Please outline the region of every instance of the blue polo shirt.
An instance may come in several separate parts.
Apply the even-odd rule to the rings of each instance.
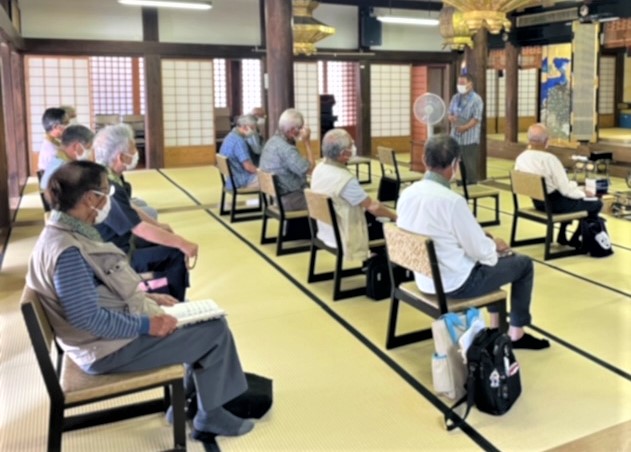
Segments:
[[[234,128],[225,138],[220,150],[220,154],[228,158],[228,161],[236,188],[242,188],[250,184],[257,176],[249,172],[244,168],[243,163],[251,159],[248,145],[244,137],[239,134]],[[233,189],[231,181],[227,179],[226,184],[226,188]]]

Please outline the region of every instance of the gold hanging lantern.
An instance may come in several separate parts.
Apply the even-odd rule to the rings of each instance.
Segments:
[[[300,54],[311,55],[317,52],[315,43],[335,33],[335,29],[313,18],[313,10],[319,5],[319,1],[307,0],[292,0],[293,20],[293,42],[294,54]]]
[[[482,28],[486,28],[491,34],[498,34],[504,29],[509,32],[512,23],[507,19],[507,14],[515,10],[541,4],[541,0],[443,0],[444,4],[452,6],[459,10],[463,13],[463,19],[471,33],[475,33]]]
[[[453,50],[462,51],[466,46],[473,48],[472,34],[464,20],[462,12],[452,7],[444,7],[440,12],[439,18],[440,24],[440,32],[443,39],[443,48],[448,46]]]

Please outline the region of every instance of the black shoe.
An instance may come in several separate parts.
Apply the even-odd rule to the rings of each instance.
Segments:
[[[544,349],[550,347],[549,341],[542,339],[538,339],[534,337],[527,333],[523,333],[525,334],[519,339],[515,341],[512,341],[512,345],[513,349],[522,349],[539,350]]]

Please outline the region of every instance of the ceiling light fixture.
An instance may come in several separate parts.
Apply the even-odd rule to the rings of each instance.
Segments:
[[[378,20],[385,23],[389,23],[407,25],[435,26],[439,25],[439,19],[427,18],[404,17],[390,16],[377,16]]]
[[[212,8],[212,3],[208,1],[201,2],[191,1],[185,2],[177,1],[155,0],[118,0],[118,3],[128,6],[160,7],[178,9],[208,10]]]

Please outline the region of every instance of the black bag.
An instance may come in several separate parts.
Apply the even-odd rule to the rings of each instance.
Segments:
[[[466,385],[467,394],[454,404],[444,416],[445,424],[449,431],[459,427],[463,424],[473,404],[481,411],[495,415],[502,415],[510,409],[521,393],[519,366],[513,353],[511,338],[495,329],[486,328],[477,333],[467,352],[467,363],[468,375]],[[453,420],[454,409],[466,401],[467,406],[464,416],[458,420]]]
[[[581,224],[582,248],[583,252],[587,253],[592,257],[605,257],[613,254],[611,243],[605,224],[605,220],[599,217],[595,219],[591,218],[585,218],[581,220]]]
[[[374,300],[381,300],[390,297],[392,288],[389,274],[387,257],[382,254],[375,254],[364,262],[363,270],[366,274],[366,296]],[[399,266],[395,266],[393,270],[396,285],[403,281],[408,281],[413,279],[413,273]]]
[[[254,418],[259,419],[264,416],[271,407],[273,403],[273,393],[272,380],[252,373],[245,372],[248,388],[245,392],[223,405],[226,410],[239,417],[246,419],[250,419]],[[187,397],[186,414],[188,419],[193,419],[197,411],[197,399],[196,392],[194,391]]]
[[[377,198],[380,202],[397,201],[399,196],[400,183],[396,179],[392,179],[387,177],[382,177],[379,185]]]

